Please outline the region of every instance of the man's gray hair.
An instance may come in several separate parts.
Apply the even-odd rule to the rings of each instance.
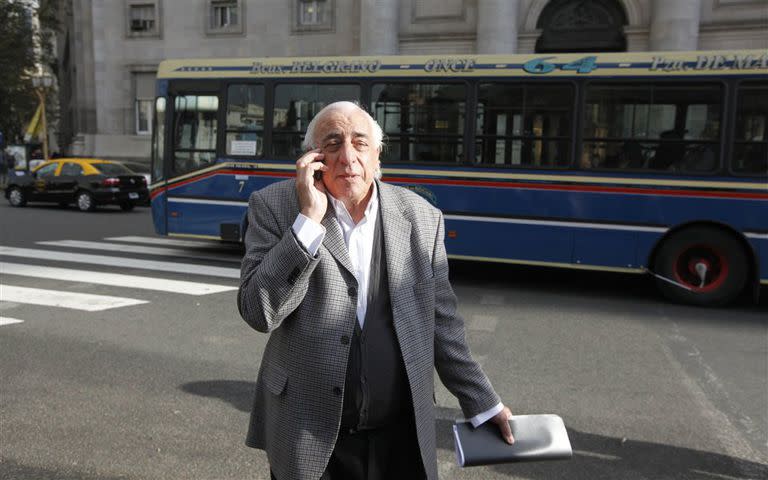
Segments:
[[[356,110],[363,112],[370,123],[373,137],[372,140],[373,147],[381,151],[383,144],[383,133],[382,129],[369,113],[362,108],[357,102],[347,101],[339,101],[330,104],[321,109],[308,124],[306,133],[302,143],[302,148],[306,151],[320,147],[317,143],[317,139],[314,138],[315,128],[318,120],[327,113],[331,111],[339,111],[344,114],[349,114]]]

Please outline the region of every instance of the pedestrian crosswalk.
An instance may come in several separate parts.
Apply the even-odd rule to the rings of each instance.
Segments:
[[[143,276],[101,272],[88,270],[79,270],[4,262],[0,262],[0,270],[3,274],[68,281],[76,281],[104,285],[169,292],[190,295],[202,295],[233,290],[234,287],[220,285]]]
[[[148,260],[133,258],[85,254],[78,254],[51,250],[8,247],[0,247],[0,256],[10,256],[64,262],[73,262],[127,268],[134,268],[167,272],[185,273],[230,278],[239,278],[239,268],[218,267],[196,264],[162,261]]]
[[[2,297],[3,301],[37,305],[67,308],[86,311],[98,311],[127,306],[149,303],[143,300],[103,295],[98,295],[33,288],[2,285]]]
[[[68,240],[61,241],[47,241],[37,242],[38,245],[60,247],[120,252],[178,257],[190,257],[190,250],[162,247],[157,247],[138,245],[130,245],[115,243]],[[197,260],[208,260],[221,261],[229,263],[239,263],[240,260],[229,255],[210,253],[194,255]]]
[[[23,320],[7,317],[1,317],[0,315],[0,326],[7,325],[9,325],[19,323],[23,323]]]
[[[24,305],[71,309],[88,312],[134,307],[157,301],[157,296],[142,297],[140,291],[155,291],[190,296],[209,295],[236,291],[241,251],[211,242],[135,236],[105,238],[101,241],[59,240],[37,242],[27,248],[0,245],[0,307],[6,314],[8,310],[18,311]],[[78,291],[84,285],[103,291],[102,286],[110,287],[109,292],[130,290],[126,297]],[[14,313],[15,318],[0,316],[0,326],[17,324],[25,321],[22,315]],[[44,284],[29,285],[31,279]],[[185,280],[173,278],[181,274]],[[54,290],[51,285],[61,286]]]

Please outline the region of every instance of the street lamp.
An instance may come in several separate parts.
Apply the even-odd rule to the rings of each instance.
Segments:
[[[53,85],[54,80],[52,76],[45,74],[37,75],[32,77],[32,83],[41,105],[43,140],[43,151],[44,161],[49,160],[48,149],[48,136],[46,114],[46,93]]]

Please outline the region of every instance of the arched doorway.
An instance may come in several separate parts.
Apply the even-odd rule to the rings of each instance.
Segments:
[[[537,28],[542,29],[542,33],[536,43],[536,52],[548,53],[553,52],[563,52],[626,51],[626,39],[622,27],[627,24],[627,16],[622,6],[615,0],[552,0],[543,10],[537,22]]]

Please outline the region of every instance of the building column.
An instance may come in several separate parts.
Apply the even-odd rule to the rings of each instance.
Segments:
[[[686,50],[696,50],[698,46],[698,40],[701,4],[701,0],[652,0],[652,17],[650,29],[649,48],[653,51]]]
[[[397,55],[399,48],[399,8],[399,0],[361,0],[360,55]]]
[[[477,21],[477,54],[512,54],[517,52],[518,20],[519,0],[478,0]]]

